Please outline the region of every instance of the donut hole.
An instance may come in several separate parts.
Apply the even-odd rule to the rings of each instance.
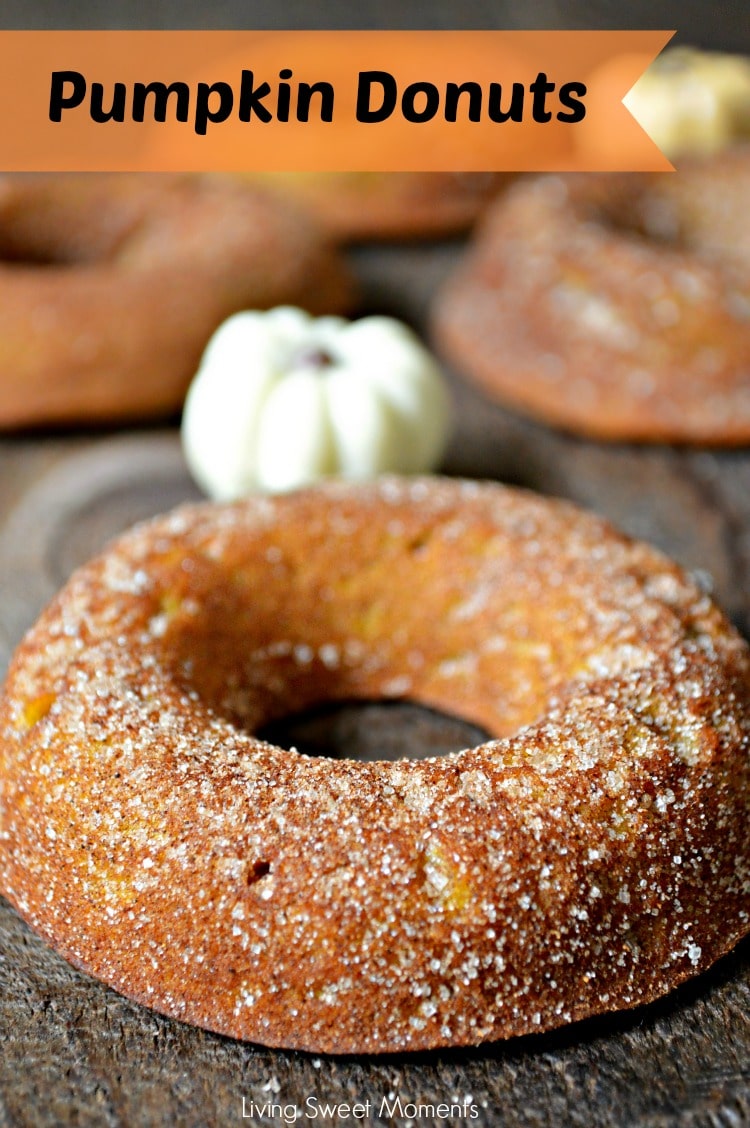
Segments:
[[[114,257],[115,249],[99,242],[80,239],[66,233],[59,238],[43,230],[39,232],[21,230],[0,231],[0,264],[7,269],[20,272],[24,270],[57,271],[64,272],[86,268],[93,270],[100,268]]]
[[[195,556],[184,571],[182,550],[164,559],[165,569],[148,625],[175,693],[176,710],[187,693],[199,709],[269,743],[334,758],[391,759],[440,755],[510,735],[545,716],[557,695],[572,680],[599,668],[603,644],[596,617],[603,608],[582,609],[578,593],[590,570],[585,554],[562,570],[556,555],[540,556],[533,523],[528,524],[529,548],[520,553],[507,537],[452,511],[443,520],[406,523],[386,511],[386,517],[359,528],[357,552],[341,551],[343,533],[349,534],[346,514],[336,515],[338,537],[325,537],[313,527],[314,556],[297,526],[273,528],[273,538],[233,560]],[[632,625],[608,614],[614,635],[606,647],[616,651],[618,634],[632,635]]]
[[[11,245],[0,245],[0,262],[6,268],[26,268],[61,267],[78,265],[77,259],[72,258],[68,259],[55,255],[48,248],[26,247],[21,248]]]
[[[328,703],[281,718],[259,728],[256,734],[258,738],[287,749],[294,749],[307,755],[335,759],[347,759],[359,761],[392,761],[406,759],[418,760],[442,756],[486,742],[491,736],[485,729],[439,709],[430,708],[413,701],[364,701],[360,700]]]
[[[388,589],[381,599],[330,602],[286,587],[251,600],[246,592],[217,581],[213,596],[196,601],[198,612],[186,611],[193,601],[166,593],[151,624],[161,638],[173,685],[180,695],[186,692],[206,710],[242,731],[279,746],[326,757],[383,760],[439,756],[510,734],[545,714],[556,685],[568,675],[571,655],[555,655],[543,637],[544,623],[534,624],[534,613],[510,604],[504,634],[479,636],[483,624],[430,617],[427,604],[414,604],[414,622],[405,622]],[[403,546],[416,569],[429,566],[429,538],[420,539],[420,544]],[[406,588],[420,590],[417,578]]]
[[[587,189],[591,195],[573,203],[578,218],[652,249],[657,253],[671,252],[678,256],[684,254],[697,255],[707,262],[718,261],[726,267],[747,263],[748,241],[743,230],[737,230],[736,210],[743,206],[744,194],[740,194],[732,206],[718,206],[711,198],[712,183],[706,180],[703,192],[681,191],[673,185],[646,179],[632,185],[628,180],[608,181]]]
[[[62,176],[54,177],[29,175],[25,177],[0,178],[0,263],[17,268],[75,268],[94,265],[113,258],[131,233],[137,230],[141,219],[140,210],[132,201],[124,180],[110,181],[106,177],[89,181],[94,186],[82,194],[80,178]]]
[[[673,248],[681,248],[685,242],[685,233],[679,217],[668,200],[663,199],[658,193],[636,193],[629,195],[614,188],[611,196],[599,198],[590,210],[584,208],[585,218],[614,233]]]

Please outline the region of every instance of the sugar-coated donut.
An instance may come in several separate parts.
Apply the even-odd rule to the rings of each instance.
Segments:
[[[549,423],[598,438],[740,445],[750,441],[750,242],[745,214],[750,191],[750,148],[684,163],[677,174],[544,177],[517,185],[495,205],[473,248],[438,298],[434,318],[436,337],[458,369],[475,378],[490,394]]]
[[[0,427],[131,419],[177,411],[211,332],[229,315],[244,308],[265,308],[290,301],[320,313],[339,311],[347,305],[351,282],[340,260],[309,219],[257,188],[210,176],[118,174],[0,176],[0,353],[3,375],[0,385]]]
[[[711,964],[748,930],[750,903],[750,651],[702,589],[665,557],[567,504],[496,486],[434,480],[385,479],[368,487],[331,484],[294,495],[180,509],[130,532],[74,575],[22,643],[12,663],[0,707],[0,886],[21,914],[67,958],[136,1000],[188,1022],[264,1044],[335,1052],[399,1051],[480,1041],[538,1031],[597,1013],[647,1002]],[[324,700],[404,697],[439,707],[484,726],[495,738],[476,748],[428,761],[365,762],[312,758],[258,741],[252,734],[265,722]]]

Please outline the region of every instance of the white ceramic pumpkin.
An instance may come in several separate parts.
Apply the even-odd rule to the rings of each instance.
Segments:
[[[212,498],[230,500],[255,490],[281,492],[309,484],[328,474],[364,480],[383,472],[416,473],[434,469],[443,453],[448,432],[449,403],[442,374],[435,360],[406,325],[387,317],[369,317],[350,322],[338,317],[313,318],[299,308],[280,307],[267,312],[245,312],[234,315],[218,328],[208,345],[186,399],[182,429],[184,453],[196,481]]]

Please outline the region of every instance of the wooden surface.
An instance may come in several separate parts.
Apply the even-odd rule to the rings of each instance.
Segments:
[[[746,943],[720,965],[665,1000],[641,1011],[580,1024],[559,1032],[478,1049],[398,1058],[326,1059],[239,1044],[159,1017],[74,971],[31,933],[5,902],[0,901],[0,1126],[283,1124],[278,1116],[241,1117],[244,1109],[271,1101],[304,1109],[306,1098],[332,1103],[372,1100],[371,1124],[390,1123],[378,1110],[391,1093],[423,1104],[469,1099],[478,1109],[478,1118],[450,1123],[517,1125],[718,1125],[730,1127],[750,1123],[750,945]],[[713,577],[716,595],[745,634],[750,628],[750,454],[596,446],[537,427],[491,404],[462,382],[454,381],[456,432],[444,469],[451,473],[494,478],[576,500],[604,514],[628,531],[667,550],[686,566]],[[127,524],[197,495],[184,469],[175,428],[134,433],[13,438],[0,442],[0,661],[4,665],[20,635],[72,569]],[[430,295],[460,249],[458,245],[361,250],[354,257],[364,283],[365,307],[399,314],[424,329]],[[395,712],[376,721],[397,736],[407,728],[415,742],[435,738],[434,721]],[[444,730],[447,747],[461,735]],[[337,1123],[331,1118],[297,1123]],[[432,735],[419,736],[422,722]]]

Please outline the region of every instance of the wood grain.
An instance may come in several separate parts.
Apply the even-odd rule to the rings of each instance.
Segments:
[[[72,969],[30,932],[5,902],[0,902],[0,1126],[183,1125],[280,1124],[279,1117],[242,1118],[242,1102],[296,1104],[303,1111],[306,1097],[332,1102],[372,1100],[371,1124],[407,1123],[378,1113],[382,1099],[395,1092],[405,1101],[435,1103],[470,1098],[480,1115],[464,1123],[517,1126],[742,1125],[750,1122],[750,943],[745,943],[713,970],[650,1008],[572,1026],[559,1032],[472,1050],[403,1057],[334,1059],[271,1051],[207,1034],[142,1009]],[[711,577],[718,598],[746,635],[750,627],[750,454],[600,446],[542,429],[503,410],[454,378],[455,433],[444,469],[449,473],[498,479],[577,501],[602,513],[624,529],[661,547],[687,567]],[[4,664],[25,629],[72,569],[128,524],[198,494],[188,480],[175,429],[124,434],[15,438],[0,443],[0,660]],[[415,249],[381,248],[357,252],[356,262],[370,307],[400,314],[424,330],[430,295],[458,251],[454,244]]]

